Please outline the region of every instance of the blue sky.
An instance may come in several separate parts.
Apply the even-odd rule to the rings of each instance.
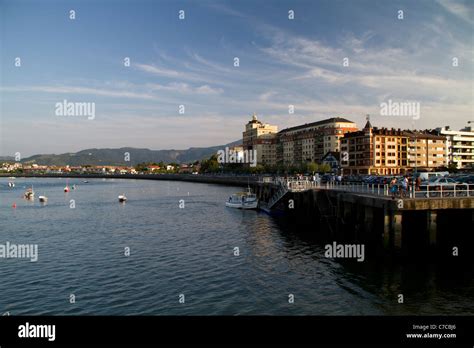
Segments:
[[[396,1],[273,1],[269,0],[237,1],[104,1],[44,1],[0,0],[1,77],[0,156],[19,152],[24,156],[40,153],[61,153],[96,147],[145,147],[155,149],[182,148],[223,144],[240,138],[244,125],[254,112],[264,121],[283,128],[336,116],[347,117],[363,127],[366,114],[370,114],[373,125],[403,128],[432,128],[444,125],[460,128],[473,120],[473,1]],[[380,103],[388,100],[420,102],[422,114],[415,124],[408,118],[380,116]],[[64,100],[75,102],[95,102],[97,116],[92,120],[82,117],[59,117],[55,115],[55,104]],[[185,10],[185,20],[178,20],[178,10]],[[288,10],[295,10],[295,20],[288,20]],[[69,10],[76,11],[76,20],[69,20]],[[131,66],[125,67],[122,60],[130,56]],[[288,114],[288,105],[295,105],[295,114]],[[21,67],[15,67],[15,57],[21,57]],[[404,20],[397,19],[399,9],[404,11]],[[185,105],[185,114],[178,114],[179,105]],[[234,56],[240,59],[240,67],[234,67]],[[459,66],[452,67],[453,56],[458,58]],[[349,66],[343,66],[344,57],[349,58]]]

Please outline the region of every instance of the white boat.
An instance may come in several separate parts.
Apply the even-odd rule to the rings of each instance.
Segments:
[[[34,199],[34,196],[35,194],[33,190],[33,187],[29,189],[26,189],[28,190],[24,193],[24,197],[29,200],[30,200]]]
[[[125,202],[127,201],[127,197],[123,194],[124,195],[119,195],[118,198],[119,202]]]
[[[43,203],[45,203],[49,200],[48,199],[45,195],[41,195],[43,196],[39,196],[39,201]]]
[[[15,187],[15,183],[13,182],[8,182],[8,186],[11,188]]]
[[[249,187],[247,192],[242,192],[236,193],[229,197],[229,199],[226,203],[227,208],[228,207],[240,209],[257,209],[258,207],[258,200],[255,194],[251,192],[250,188]]]

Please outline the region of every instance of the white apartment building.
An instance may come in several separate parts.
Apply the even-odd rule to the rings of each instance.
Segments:
[[[458,169],[474,166],[474,131],[471,125],[458,131],[450,129],[449,125],[441,128],[437,128],[438,134],[442,135],[446,137],[446,156],[449,163],[455,164]]]

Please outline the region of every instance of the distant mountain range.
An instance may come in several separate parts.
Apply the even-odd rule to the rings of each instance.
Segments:
[[[134,165],[145,162],[158,162],[162,161],[166,163],[189,163],[208,158],[220,149],[224,149],[227,146],[234,146],[242,143],[240,141],[236,141],[231,143],[223,145],[203,148],[194,147],[184,150],[152,150],[148,149],[127,147],[115,149],[87,149],[75,153],[53,154],[41,154],[22,159],[21,163],[35,163],[41,165],[50,165],[63,166],[68,165],[72,166],[87,165]],[[0,160],[7,161],[13,161],[14,157],[0,157]],[[125,161],[126,153],[129,153],[130,161]]]

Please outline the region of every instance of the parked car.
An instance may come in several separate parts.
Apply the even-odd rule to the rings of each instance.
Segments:
[[[330,182],[333,180],[333,176],[335,180],[335,176],[331,174],[324,174],[323,176],[322,174],[321,181],[323,183]]]
[[[434,178],[441,178],[449,175],[449,172],[445,171],[443,172],[419,172],[418,175],[421,179],[423,181],[429,181]]]
[[[462,175],[460,176],[454,177],[452,178],[459,182],[469,184],[474,184],[474,175]]]
[[[434,177],[426,183],[421,184],[421,189],[424,190],[429,191],[431,196],[434,194],[439,196],[442,190],[443,192],[443,196],[454,196],[455,194],[460,196],[467,195],[467,190],[470,185],[459,182],[453,178],[445,177]]]
[[[432,177],[427,183],[428,186],[432,187],[451,186],[451,187],[459,183],[455,180],[453,178],[443,177]]]

